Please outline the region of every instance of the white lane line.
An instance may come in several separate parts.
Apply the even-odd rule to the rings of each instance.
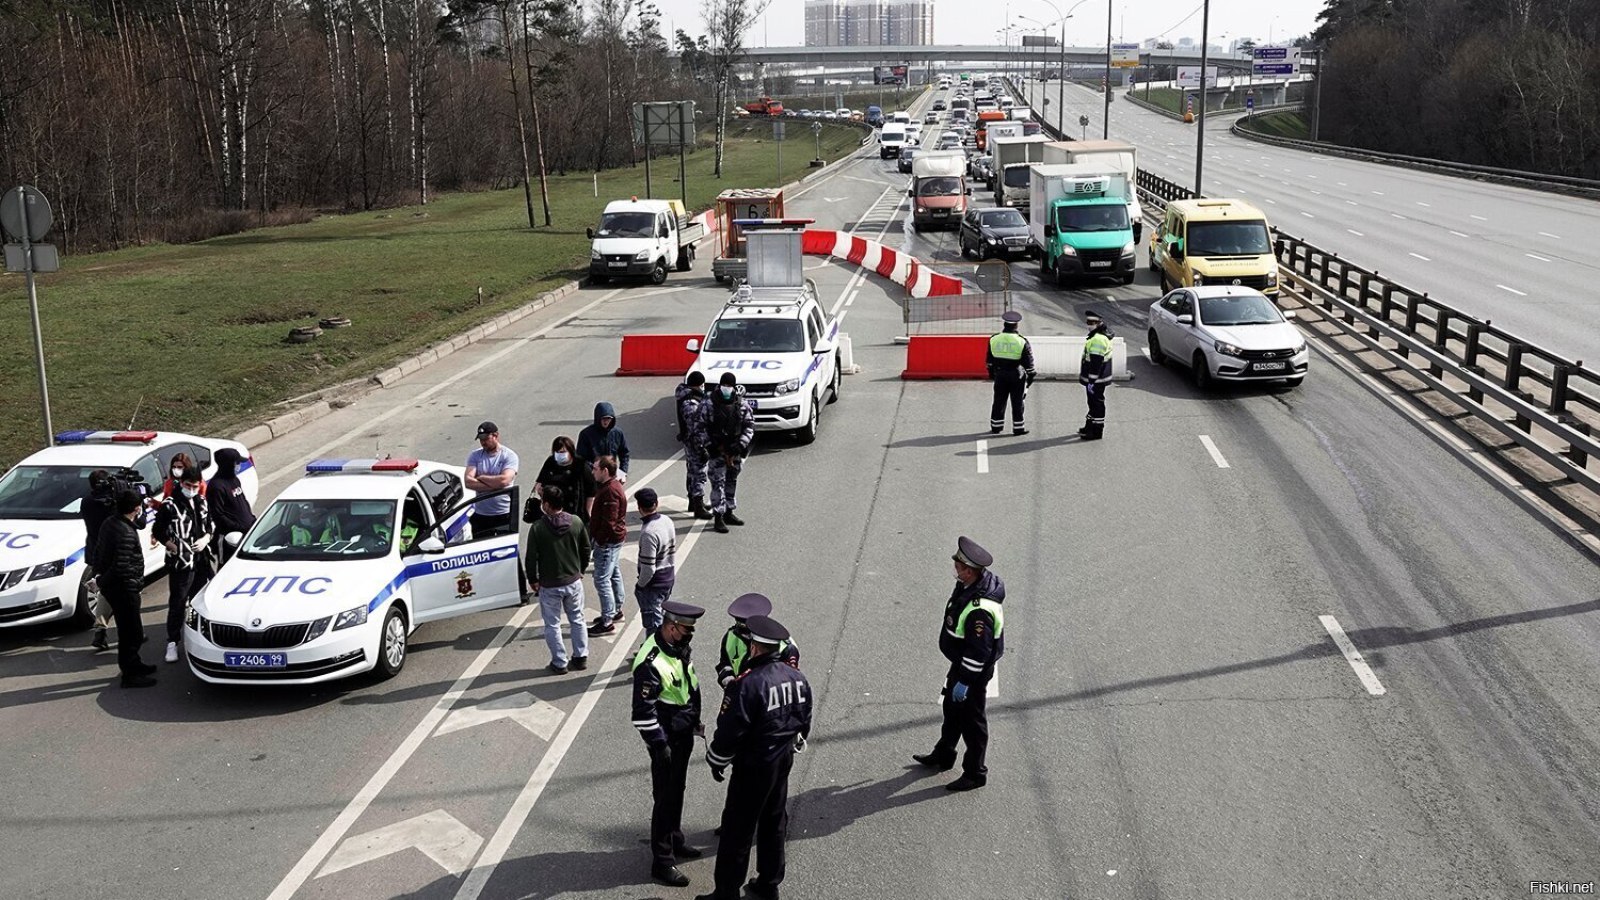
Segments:
[[[1431,208],[1431,204],[1421,201],[1416,201],[1416,205],[1424,207]]]
[[[1213,441],[1209,435],[1200,435],[1199,439],[1219,469],[1220,468],[1231,468],[1231,467]]]
[[[1419,260],[1427,262],[1431,262],[1431,259],[1425,256],[1418,254],[1412,251],[1409,255]]]
[[[1469,214],[1469,217],[1475,220],[1482,221],[1488,221],[1487,218],[1474,214]]]
[[[1403,220],[1407,220],[1407,217],[1397,213],[1391,213],[1391,216],[1396,219]]]
[[[1312,194],[1315,195],[1322,195],[1322,192],[1313,189],[1313,190],[1308,191]]]
[[[1385,192],[1377,191],[1371,191],[1372,195],[1382,196],[1386,196]]]
[[[847,297],[865,277],[865,269],[858,266],[857,270],[847,282],[829,312],[829,319],[837,316],[840,310],[846,303]]]
[[[985,474],[989,473],[988,445],[988,440],[981,439],[976,441],[977,470],[979,474]]]
[[[1318,179],[1318,176],[1310,174],[1307,174],[1305,177],[1309,179],[1316,180]]]
[[[641,617],[635,616],[614,645],[604,664],[594,676],[572,712],[487,844],[455,896],[456,900],[476,900],[525,824],[535,805],[573,744],[579,731],[598,703],[601,695],[611,683],[643,633]],[[692,553],[704,531],[704,520],[696,520],[678,552],[678,566],[682,565]]]
[[[1266,202],[1270,204],[1277,205],[1275,200],[1274,200],[1270,198],[1263,198],[1267,201]]]
[[[1360,205],[1356,201],[1352,200],[1347,200],[1345,202],[1347,205],[1358,206]]]
[[[1470,238],[1470,235],[1456,231],[1452,230],[1448,233],[1461,238]]]
[[[1496,286],[1501,289],[1518,296],[1528,296],[1525,292],[1512,288],[1502,284],[1497,284]]]
[[[1531,253],[1525,253],[1525,256],[1539,261],[1546,262],[1550,262],[1553,260]]]
[[[1383,696],[1386,690],[1376,675],[1335,618],[1330,615],[1321,615],[1319,620],[1344,656],[1369,694],[1375,696]]]
[[[1348,187],[1348,185],[1344,182],[1337,182],[1338,187]]]
[[[859,287],[855,290],[851,291],[849,298],[845,303],[846,310],[852,306],[859,294]]]
[[[1305,217],[1313,219],[1316,218],[1314,215],[1304,211],[1301,211],[1300,214]]]
[[[1562,238],[1558,235],[1540,231],[1542,232],[1538,232],[1539,235],[1554,239],[1560,240]]]
[[[1351,229],[1347,229],[1347,232],[1353,235],[1360,237],[1364,237],[1364,233]]]

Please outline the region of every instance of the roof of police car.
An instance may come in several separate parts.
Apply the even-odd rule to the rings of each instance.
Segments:
[[[223,445],[239,446],[230,442],[223,442],[213,438],[203,438],[175,432],[159,432],[152,442],[95,442],[58,444],[40,450],[23,459],[18,465],[43,466],[73,466],[128,467],[153,451],[175,443],[198,443],[214,449]]]
[[[438,462],[421,461],[415,471],[375,472],[327,472],[307,473],[287,487],[279,496],[280,500],[343,499],[403,499],[412,486],[422,477],[439,470],[450,471],[459,478],[463,472],[461,468]]]

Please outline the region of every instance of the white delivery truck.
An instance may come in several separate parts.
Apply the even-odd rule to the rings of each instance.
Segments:
[[[1126,202],[1136,241],[1140,239],[1142,231],[1142,210],[1137,196],[1136,181],[1136,148],[1131,144],[1119,141],[1096,140],[1092,141],[1068,141],[1052,142],[1047,145],[1043,161],[1052,164],[1093,164],[1102,168],[1121,172],[1125,176]]]
[[[991,142],[999,139],[1021,137],[1025,135],[1024,125],[1021,121],[1006,120],[989,122],[985,129],[986,142]]]
[[[1060,288],[1082,279],[1116,278],[1126,285],[1134,281],[1136,246],[1123,197],[1125,177],[1117,170],[1096,164],[1036,164],[1031,167],[1029,235],[1031,248],[1039,252],[1041,279],[1053,278]]]
[[[1029,168],[1031,164],[1044,161],[1044,148],[1049,139],[1042,135],[992,139],[989,144],[993,158],[992,167],[993,176],[991,187],[994,192],[996,206],[1020,208],[1025,211],[1030,203]]]
[[[590,280],[595,283],[603,283],[614,277],[645,276],[655,285],[666,281],[669,265],[680,272],[691,271],[694,255],[694,243],[704,235],[704,227],[687,215],[680,201],[631,198],[607,203],[598,228],[588,227],[587,234],[591,242]]]

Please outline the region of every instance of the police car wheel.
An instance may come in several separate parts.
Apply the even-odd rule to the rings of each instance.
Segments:
[[[840,354],[835,354],[835,368],[829,390],[828,403],[832,404],[838,401],[842,384],[842,362]]]
[[[400,608],[392,605],[386,614],[380,635],[377,664],[377,670],[383,678],[389,678],[398,674],[403,668],[408,650],[407,641],[407,625],[404,614]]]
[[[812,443],[817,439],[819,428],[820,406],[819,399],[814,397],[810,407],[810,414],[807,424],[796,431],[796,440],[804,446]]]
[[[88,628],[94,621],[93,601],[89,598],[86,581],[80,581],[74,613],[68,621],[68,627],[73,630],[80,630]]]

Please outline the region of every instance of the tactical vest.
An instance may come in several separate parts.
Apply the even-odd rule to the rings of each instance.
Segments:
[[[1022,359],[1026,343],[1025,339],[1019,334],[1014,332],[1003,332],[992,335],[989,342],[989,351],[997,360],[1018,361]]]
[[[972,611],[980,609],[989,614],[994,624],[994,638],[999,639],[1003,632],[1003,606],[989,598],[979,597],[963,607],[957,619],[953,633],[955,637],[964,639],[966,635],[965,625],[968,617]]]
[[[1083,355],[1086,360],[1092,357],[1097,356],[1103,359],[1109,359],[1112,354],[1112,341],[1102,333],[1096,332],[1088,337],[1085,342]]]
[[[740,637],[734,630],[730,629],[726,634],[724,640],[724,648],[735,676],[741,673],[744,669],[749,652],[749,643]],[[775,652],[781,656],[789,649],[789,640],[784,640],[778,646]]]
[[[658,701],[673,706],[686,707],[690,704],[692,692],[699,687],[693,667],[683,660],[666,654],[656,642],[656,638],[653,634],[641,647],[636,655],[631,669],[636,669],[648,659],[660,679],[662,686]]]

